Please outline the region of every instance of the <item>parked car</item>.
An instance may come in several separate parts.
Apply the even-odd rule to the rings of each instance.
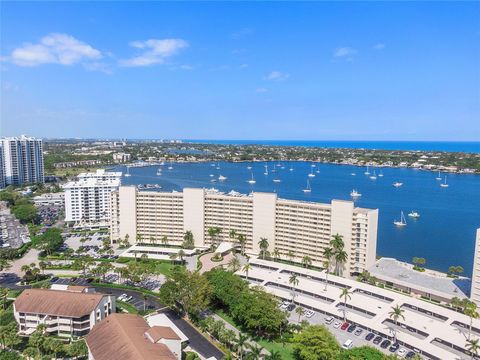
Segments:
[[[349,326],[350,324],[347,322],[346,322],[342,324],[341,329],[342,330],[346,330]]]
[[[349,326],[347,330],[350,334],[351,333],[355,330],[357,326],[354,324],[353,324]]]
[[[292,303],[290,303],[287,307],[287,311],[293,311],[295,309],[296,305]]]
[[[352,348],[353,344],[353,341],[351,339],[347,339],[342,345],[342,348],[347,349],[348,349]]]
[[[328,316],[330,317],[325,318],[325,323],[329,325],[334,321],[334,318],[332,316]]]
[[[415,352],[413,351],[408,351],[405,357],[405,358],[410,359],[414,357],[415,356]]]
[[[383,337],[379,336],[376,336],[373,341],[373,343],[377,345],[381,343],[383,341]]]
[[[397,351],[397,356],[399,357],[403,357],[407,354],[407,350],[404,348],[402,348]]]
[[[375,338],[375,334],[370,332],[370,333],[367,334],[365,338],[365,340],[370,341]]]
[[[389,349],[389,351],[393,353],[397,351],[399,349],[400,345],[397,343],[395,343],[391,345]]]
[[[335,323],[333,325],[334,328],[339,328],[341,326],[341,322],[337,321],[335,321]]]
[[[357,328],[354,333],[354,335],[359,336],[363,333],[363,330],[361,328]]]
[[[387,339],[385,339],[380,345],[381,348],[385,349],[389,347],[391,343],[392,342]]]
[[[307,310],[305,314],[305,315],[307,318],[311,318],[315,313],[315,312],[311,310]]]

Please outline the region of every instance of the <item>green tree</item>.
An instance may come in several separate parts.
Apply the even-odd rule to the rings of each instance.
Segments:
[[[25,204],[21,205],[17,205],[13,206],[12,210],[12,214],[21,222],[25,224],[26,223],[32,223],[36,220],[38,216],[37,211],[34,205],[28,204]]]
[[[404,311],[399,305],[395,305],[397,306],[390,308],[392,309],[389,313],[389,317],[394,321],[396,326],[398,326],[398,321],[400,318],[404,320],[405,320]],[[397,341],[397,331],[395,328],[394,335],[394,343],[398,342]]]
[[[292,340],[295,358],[299,360],[329,360],[336,359],[341,350],[339,345],[334,337],[324,325],[312,325],[306,327],[301,332],[294,335]]]
[[[298,286],[299,282],[298,276],[296,274],[292,273],[289,278],[289,283],[292,287],[292,302],[295,302],[296,292],[296,287]]]
[[[251,268],[251,267],[250,263],[246,263],[243,267],[242,270],[246,275],[246,279],[248,282],[248,274]]]
[[[168,246],[168,237],[166,236],[162,236],[161,241],[162,245],[167,246]]]
[[[241,250],[241,254],[244,255],[245,253],[245,248],[247,240],[246,236],[242,234],[238,234],[237,239],[238,243],[240,244]]]
[[[342,288],[342,289],[341,293],[339,297],[342,299],[343,299],[344,305],[343,307],[344,321],[346,321],[346,315],[347,301],[351,299],[351,293],[348,288]]]
[[[240,261],[237,256],[235,256],[229,261],[228,266],[228,268],[233,272],[235,272],[239,270],[241,266],[241,265]]]
[[[76,358],[86,356],[88,353],[88,349],[86,345],[84,340],[77,340],[79,341],[75,341],[70,344],[69,345],[66,350],[68,355],[69,355]]]
[[[248,346],[249,351],[246,357],[249,360],[258,360],[262,358],[262,352],[263,348],[253,343],[249,343]]]
[[[259,242],[258,243],[260,249],[262,254],[262,259],[265,259],[268,249],[269,245],[268,240],[265,238],[261,238]]]
[[[0,287],[0,297],[2,300],[2,304],[3,310],[5,310],[7,306],[7,299],[9,291],[9,289],[7,288]]]
[[[206,309],[210,302],[212,291],[211,286],[206,277],[196,272],[190,272],[185,269],[177,266],[167,278],[167,280],[160,289],[160,298],[165,305],[170,306],[189,317],[198,315],[202,311]]]
[[[307,268],[312,265],[312,258],[307,255],[305,255],[302,259],[302,265]]]
[[[302,317],[305,313],[305,309],[303,307],[299,306],[297,306],[295,310],[295,312],[298,316],[298,323],[300,323],[301,316]]]
[[[351,349],[341,352],[334,360],[382,360],[393,359],[391,360],[398,359],[394,356],[392,357],[384,355],[381,351],[369,346],[364,346],[360,347],[355,347]]]
[[[192,232],[190,231],[186,231],[183,238],[183,247],[187,249],[193,249],[194,247],[194,237]]]
[[[467,341],[466,348],[471,354],[471,359],[475,359],[473,358],[478,355],[478,352],[480,349],[479,339],[468,339]]]
[[[235,342],[237,350],[237,355],[240,360],[242,360],[243,356],[244,350],[245,345],[247,344],[248,338],[247,336],[241,333],[240,332],[235,340]]]

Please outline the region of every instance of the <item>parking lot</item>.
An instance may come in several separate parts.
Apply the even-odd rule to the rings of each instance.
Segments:
[[[347,348],[365,346],[371,346],[376,348],[386,354],[391,354],[395,353],[397,356],[406,358],[413,357],[414,352],[401,346],[391,348],[393,341],[384,337],[372,333],[360,326],[353,325],[348,323],[343,321],[343,311],[339,311],[338,317],[334,317],[326,315],[304,308],[305,312],[300,318],[300,321],[305,320],[314,325],[325,325],[341,345]],[[293,323],[298,323],[299,317],[295,311],[299,305],[293,304],[289,301],[285,299],[280,306],[281,309],[288,312],[289,316],[289,321]]]
[[[0,202],[0,248],[19,248],[25,243],[30,241],[29,233],[27,227],[23,225],[10,213],[10,209],[7,207],[5,202]]]

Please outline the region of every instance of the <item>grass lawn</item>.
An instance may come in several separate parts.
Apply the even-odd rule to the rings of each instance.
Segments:
[[[120,311],[124,310],[131,314],[138,314],[138,311],[135,306],[132,305],[126,302],[120,301],[117,300],[116,303],[117,308],[117,312],[122,312]]]
[[[161,263],[157,263],[156,266],[157,271],[166,276],[169,276],[171,273],[174,266],[179,266],[177,265],[173,265],[172,263],[160,262]]]
[[[273,351],[274,350],[279,352],[283,360],[293,360],[293,348],[290,343],[286,343],[284,347],[282,343],[267,340],[263,339],[254,340],[260,345],[269,351]],[[224,320],[228,323],[234,326],[239,330],[239,326],[236,324],[231,316],[223,311],[223,309],[215,309],[215,313]]]
[[[279,352],[282,357],[283,360],[290,360],[294,359],[293,354],[293,348],[292,344],[286,342],[284,347],[282,343],[281,343],[260,339],[261,340],[256,340],[258,344],[265,348],[266,349],[270,352],[274,350]]]

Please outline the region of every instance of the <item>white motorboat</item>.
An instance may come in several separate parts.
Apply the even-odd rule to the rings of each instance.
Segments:
[[[222,175],[221,174],[218,178],[219,181],[223,181],[227,180],[227,177],[226,177]]]
[[[450,185],[447,184],[447,176],[445,176],[444,181],[444,182],[440,184],[441,187],[446,188]]]
[[[281,181],[281,180],[277,178],[272,180],[274,181],[272,182],[276,183],[280,183]]]
[[[162,170],[159,168],[156,173],[157,177],[158,176],[162,175]]]
[[[356,176],[356,173],[351,173],[351,176]]]
[[[249,185],[250,184],[255,184],[256,182],[254,179],[253,173],[252,171],[251,178],[250,180],[248,180]]]
[[[360,197],[363,195],[360,193],[355,189],[353,189],[350,194],[350,196],[355,198]]]
[[[392,184],[394,187],[398,187],[397,188],[402,186],[404,184],[400,182],[395,182]]]
[[[250,170],[252,169],[252,166],[247,166],[247,169]]]
[[[384,175],[382,171],[380,171],[380,174],[379,172],[378,177],[383,177]]]
[[[131,175],[129,172],[129,168],[127,165],[127,173],[123,175],[126,177],[130,177]]]
[[[214,177],[216,175],[212,174],[209,174],[210,177]]]
[[[289,171],[293,171],[294,170],[292,166],[291,168],[290,166]]]
[[[309,193],[311,192],[311,188],[309,180],[307,178],[307,187],[301,191],[305,192],[303,193]]]
[[[412,211],[407,215],[410,217],[415,218],[419,218],[420,216],[420,214],[416,211]]]
[[[401,227],[405,226],[407,225],[405,217],[403,211],[401,211],[401,215],[400,220],[396,220],[394,221],[394,225]]]

